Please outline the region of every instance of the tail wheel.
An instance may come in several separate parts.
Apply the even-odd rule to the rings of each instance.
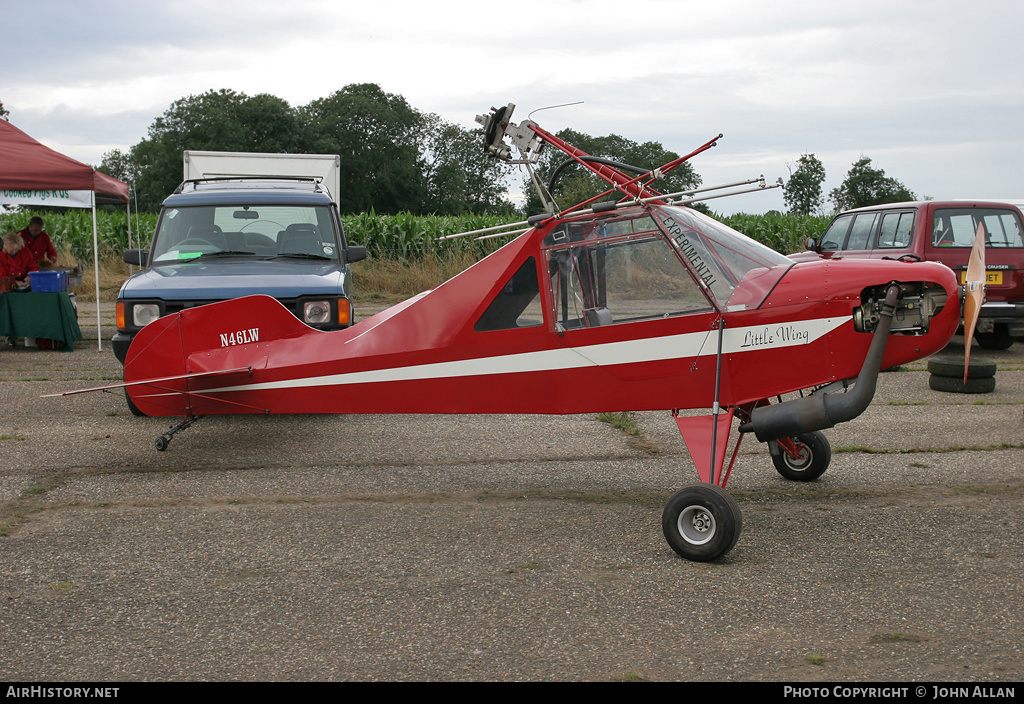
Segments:
[[[735,545],[742,530],[742,518],[738,505],[730,495],[718,486],[709,484],[701,484],[688,487],[675,494],[666,505],[663,514],[663,532],[670,547],[679,555],[689,560],[704,562],[714,560],[730,551]]]
[[[822,433],[815,431],[791,438],[791,442],[795,445],[796,455],[794,456],[775,441],[769,441],[769,447],[775,468],[784,478],[795,481],[812,481],[821,476],[829,466],[831,459],[831,450],[829,442]]]

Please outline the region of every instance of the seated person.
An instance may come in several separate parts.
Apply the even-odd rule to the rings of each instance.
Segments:
[[[36,263],[37,267],[45,269],[53,267],[57,261],[57,253],[48,234],[44,230],[44,220],[38,216],[33,216],[30,220],[29,225],[16,233],[21,236],[26,247],[30,252]]]
[[[24,289],[29,287],[28,276],[30,272],[37,271],[38,267],[29,249],[25,247],[24,242],[19,233],[13,232],[3,235],[3,248],[0,252],[0,276],[6,276],[15,277],[17,288]]]

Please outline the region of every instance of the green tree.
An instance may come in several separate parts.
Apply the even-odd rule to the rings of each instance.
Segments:
[[[471,214],[496,214],[510,211],[514,206],[505,198],[504,179],[506,171],[505,165],[483,153],[479,137],[471,131],[445,121],[435,114],[421,115],[421,167],[425,181],[425,194],[420,208],[422,212],[442,215]]]
[[[915,200],[915,195],[909,189],[896,179],[886,176],[883,170],[871,167],[871,158],[861,157],[851,168],[841,185],[830,192],[829,198],[839,211],[879,204]]]
[[[679,156],[655,142],[638,143],[616,134],[599,137],[595,137],[569,129],[564,129],[555,135],[592,156],[604,158],[648,170],[659,167]],[[555,185],[553,196],[560,208],[566,208],[590,198],[607,189],[608,184],[580,165],[574,163],[563,169]],[[670,193],[697,187],[702,180],[689,163],[683,163],[668,174],[665,179],[651,185],[662,193]],[[545,187],[555,170],[569,158],[563,153],[549,146],[543,153],[538,168],[539,177]],[[539,213],[544,208],[531,183],[528,179],[524,184],[527,194],[527,213]],[[620,198],[621,194],[610,194],[607,199],[614,200]]]
[[[119,149],[115,149],[103,154],[101,163],[97,170],[118,179],[125,183],[134,184],[138,179],[138,170],[135,163],[132,159],[130,151],[125,152]]]
[[[797,165],[795,169],[790,168],[790,177],[784,188],[784,201],[788,208],[789,213],[807,215],[820,211],[822,203],[822,185],[825,179],[825,170],[821,161],[816,158],[814,154],[803,154],[797,161]]]
[[[5,121],[9,121],[9,111],[3,107],[2,101],[0,101],[0,118],[4,119]]]
[[[250,97],[231,90],[223,89],[180,99],[174,102],[161,117],[156,118],[148,131],[148,137],[133,147],[128,155],[132,165],[117,164],[123,155],[107,153],[102,167],[122,169],[122,173],[135,175],[140,208],[152,210],[182,181],[182,152],[187,149],[202,150],[265,152],[294,152],[299,150],[302,130],[297,115],[284,100],[265,94]]]
[[[402,96],[385,93],[377,84],[351,84],[325,98],[313,101],[303,108],[306,150],[310,152],[340,154],[341,193],[337,195],[340,210],[344,213],[368,212],[372,209],[379,213],[420,212],[426,188],[420,162],[419,144],[421,123],[420,114],[410,106]]]

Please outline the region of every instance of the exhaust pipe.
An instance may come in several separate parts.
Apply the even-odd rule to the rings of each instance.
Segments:
[[[738,428],[741,433],[753,432],[759,442],[766,442],[818,430],[826,429],[859,416],[869,405],[875,392],[877,379],[901,288],[897,283],[891,283],[888,287],[874,336],[852,391],[845,393],[829,393],[808,396],[774,405],[757,407],[752,411],[751,420]]]

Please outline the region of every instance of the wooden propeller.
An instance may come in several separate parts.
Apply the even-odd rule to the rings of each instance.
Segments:
[[[979,223],[969,261],[965,279],[966,296],[964,303],[964,314],[963,321],[964,325],[965,347],[964,382],[966,383],[972,342],[981,307],[984,301],[986,277],[984,225]]]

